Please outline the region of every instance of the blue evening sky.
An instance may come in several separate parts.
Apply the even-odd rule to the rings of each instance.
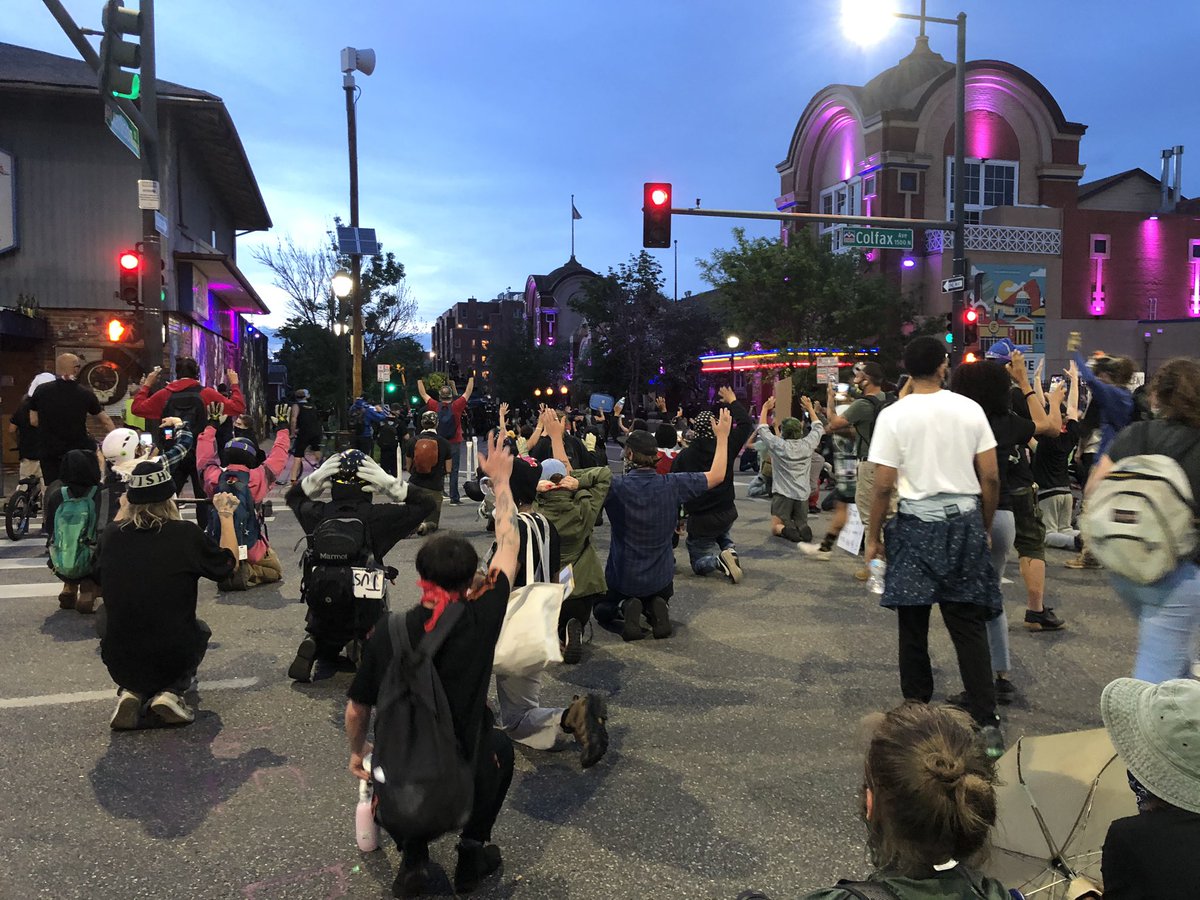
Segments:
[[[678,205],[767,210],[780,192],[774,165],[783,159],[797,119],[813,94],[829,82],[863,83],[910,51],[917,25],[898,21],[885,41],[865,51],[842,36],[839,0],[520,0],[464,0],[430,3],[357,0],[157,0],[159,76],[222,96],[232,114],[276,226],[270,235],[243,237],[239,262],[282,321],[283,301],[247,251],[253,242],[286,235],[315,246],[335,215],[348,216],[347,152],[339,51],[345,45],[375,48],[379,64],[371,77],[358,76],[361,218],[405,264],[422,321],[471,295],[484,299],[564,263],[570,253],[570,194],[584,218],[576,224],[576,255],[581,263],[602,272],[640,250],[642,181],[673,181]],[[1157,176],[1162,147],[1184,143],[1184,194],[1200,173],[1200,126],[1195,103],[1195,40],[1200,11],[1194,0],[1131,3],[1124,0],[929,0],[929,15],[968,14],[968,58],[1001,58],[1027,69],[1057,97],[1068,119],[1089,125],[1080,154],[1088,180],[1140,165]],[[0,40],[70,56],[75,52],[40,0],[5,0]],[[729,242],[730,219],[676,219],[680,293],[705,289],[694,261]],[[79,25],[98,27],[101,0],[64,0]],[[952,60],[954,29],[931,24],[932,48]],[[657,251],[671,292],[672,254]],[[751,234],[775,234],[775,223],[747,223]],[[897,0],[905,11],[916,12],[920,0]]]

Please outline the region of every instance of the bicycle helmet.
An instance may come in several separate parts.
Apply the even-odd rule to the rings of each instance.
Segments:
[[[259,449],[251,439],[244,437],[236,437],[224,444],[224,465],[241,465],[251,469],[258,467],[260,463]]]
[[[137,457],[140,441],[138,432],[132,429],[123,427],[115,429],[106,435],[102,443],[102,453],[108,462],[115,464],[131,461]]]

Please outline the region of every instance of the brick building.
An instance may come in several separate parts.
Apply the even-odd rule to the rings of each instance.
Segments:
[[[1193,256],[1200,232],[1197,210],[1172,186],[1138,170],[1082,184],[1081,143],[1087,127],[1068,119],[1049,90],[1030,73],[1001,60],[977,60],[966,63],[966,254],[970,276],[967,300],[981,315],[979,351],[1004,336],[1023,346],[1034,361],[1045,354],[1049,368],[1063,363],[1068,331],[1083,331],[1085,345],[1154,362],[1187,350],[1200,336],[1200,261]],[[794,130],[786,159],[776,167],[781,179],[780,210],[951,220],[954,145],[954,68],[921,37],[909,55],[862,86],[833,84],[813,96]],[[951,296],[940,291],[940,280],[952,273],[953,232],[937,230],[916,231],[913,250],[880,249],[867,251],[867,266],[918,297],[923,315],[949,313]],[[840,251],[843,226],[818,227]],[[1149,351],[1143,334],[1152,333]]]
[[[520,294],[515,292],[503,292],[494,300],[480,301],[473,297],[455,304],[438,317],[431,330],[431,344],[434,369],[448,373],[457,381],[475,373],[483,382],[491,378],[488,363],[490,351],[497,342],[523,338],[524,314],[525,306]]]
[[[108,131],[94,73],[85,62],[0,42],[0,202],[0,347],[0,410],[11,415],[34,374],[51,369],[56,354],[73,351],[85,361],[80,378],[112,413],[120,414],[128,389],[142,377],[141,340],[113,342],[106,337],[106,322],[118,317],[138,329],[142,323],[118,298],[118,255],[141,240],[142,225],[138,202],[139,161]],[[266,373],[266,342],[245,316],[269,311],[236,265],[237,233],[270,228],[271,222],[231,116],[219,96],[162,80],[158,81],[161,160],[164,364],[169,370],[178,355],[197,358],[206,384],[221,383],[226,368],[237,369],[253,409],[262,410]]]

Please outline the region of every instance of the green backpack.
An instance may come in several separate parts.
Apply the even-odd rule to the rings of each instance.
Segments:
[[[98,488],[92,486],[84,497],[71,497],[66,487],[61,488],[62,502],[55,513],[53,534],[50,550],[49,566],[59,578],[70,581],[86,577],[92,572],[96,551],[96,538],[97,518],[94,498]]]

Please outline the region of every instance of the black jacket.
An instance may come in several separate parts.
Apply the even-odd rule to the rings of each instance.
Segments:
[[[736,401],[728,407],[734,422],[728,441],[728,456],[725,478],[722,483],[685,504],[688,520],[689,535],[701,537],[715,536],[726,531],[738,517],[735,501],[734,478],[735,458],[752,433],[754,424],[744,406]],[[676,456],[671,468],[672,472],[707,472],[712,464],[716,448],[715,437],[696,440]]]
[[[1200,815],[1171,806],[1112,821],[1104,843],[1102,865],[1105,900],[1194,900],[1200,896],[1200,856],[1196,851],[1200,846]]]

